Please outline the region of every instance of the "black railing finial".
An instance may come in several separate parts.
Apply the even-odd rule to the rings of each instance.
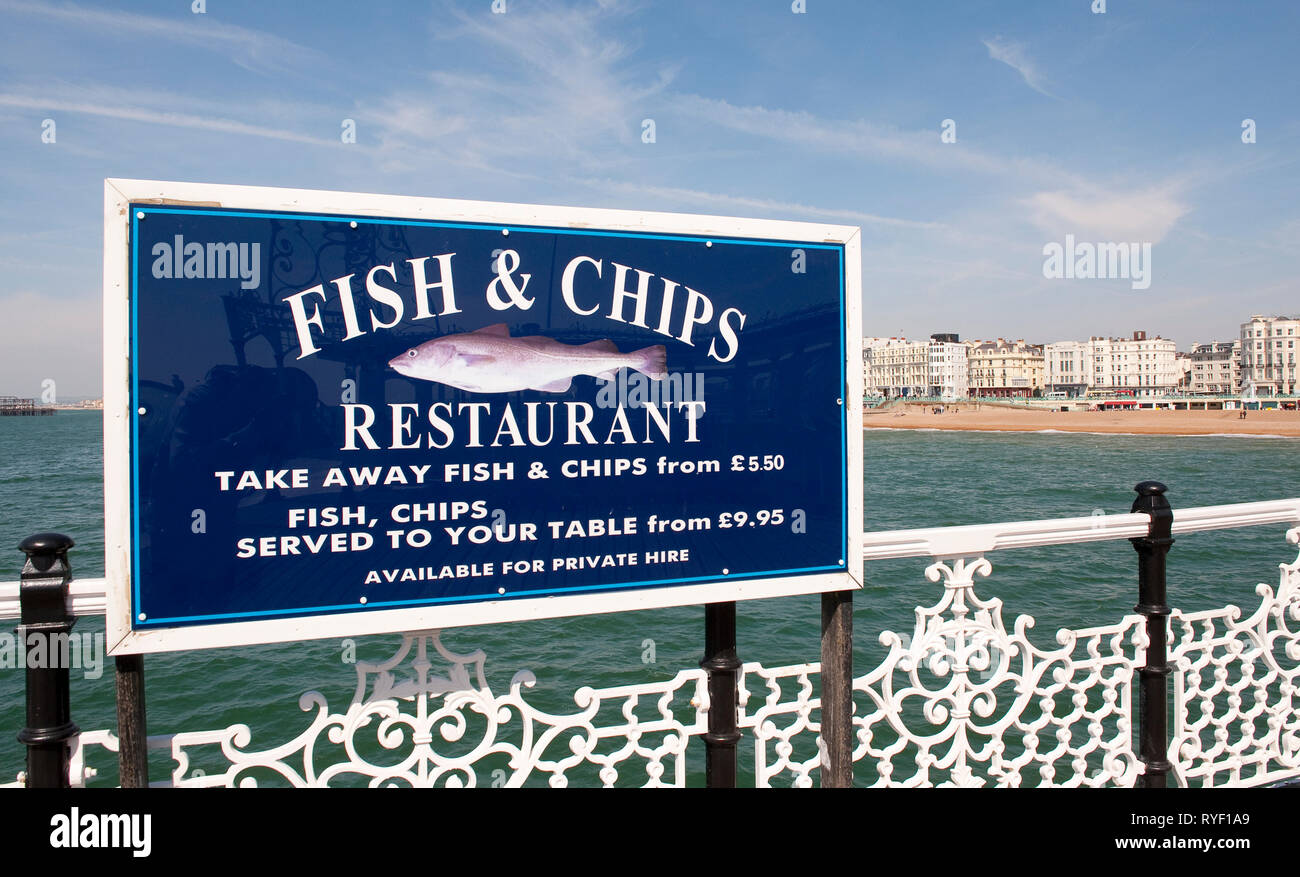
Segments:
[[[26,724],[16,739],[28,747],[26,781],[27,788],[69,788],[70,740],[80,732],[78,726],[71,721],[69,668],[62,658],[68,654],[67,641],[76,619],[67,614],[68,586],[72,576],[67,551],[75,545],[70,537],[57,533],[45,532],[29,536],[18,546],[27,556],[21,573],[20,594],[20,624],[17,629],[26,655],[40,654],[45,658],[38,662],[28,660],[26,668]]]
[[[1168,759],[1168,692],[1171,669],[1167,663],[1168,619],[1171,610],[1167,602],[1166,557],[1174,541],[1171,535],[1173,513],[1163,483],[1145,480],[1134,487],[1138,495],[1131,512],[1150,514],[1148,535],[1131,539],[1139,558],[1139,601],[1134,610],[1146,617],[1148,640],[1145,666],[1139,670],[1139,757],[1146,767],[1140,785],[1147,788],[1164,788],[1172,766]]]
[[[706,671],[709,700],[707,731],[703,736],[706,749],[706,788],[735,788],[737,779],[737,746],[741,737],[738,725],[739,676],[743,666],[736,652],[736,602],[720,602],[705,604],[705,655],[700,665]]]

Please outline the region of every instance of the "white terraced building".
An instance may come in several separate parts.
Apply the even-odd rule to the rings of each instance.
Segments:
[[[928,346],[928,355],[929,395],[947,400],[965,399],[969,393],[969,345],[960,341],[957,335],[947,334],[937,334],[931,336]]]
[[[1167,395],[1177,389],[1181,371],[1176,362],[1176,346],[1173,340],[1159,337],[1148,338],[1145,332],[1138,331],[1129,339],[1095,337],[1091,339],[1093,366],[1093,391],[1103,393],[1119,390],[1132,390],[1135,396],[1147,397]]]
[[[1101,395],[1121,392],[1142,397],[1161,396],[1178,390],[1183,374],[1183,366],[1178,362],[1175,341],[1159,337],[1148,338],[1145,332],[1137,331],[1129,339],[1094,336],[1086,342],[1058,342],[1046,345],[1044,355],[1048,391]]]
[[[922,396],[927,395],[929,384],[929,344],[923,341],[912,341],[899,337],[875,337],[863,339],[864,385],[866,392],[871,395],[880,395],[892,398]]]
[[[1194,343],[1190,354],[1191,368],[1189,392],[1193,394],[1236,394],[1240,385],[1240,360],[1241,340],[1230,342]]]
[[[1047,392],[1062,392],[1072,397],[1084,396],[1091,385],[1090,378],[1092,374],[1092,350],[1090,342],[1065,341],[1046,344],[1044,348],[1045,370],[1045,388]]]
[[[1159,337],[1149,338],[1140,330],[1127,339],[1094,336],[1087,341],[1066,341],[1047,344],[1044,349],[1046,391],[1051,392],[1065,392],[1073,396],[1130,391],[1136,396],[1158,396],[1177,390],[1183,382],[1184,366],[1177,361],[1176,345],[1172,340]]]
[[[952,400],[967,398],[968,345],[958,341],[956,335],[937,335],[928,341],[911,341],[900,337],[864,339],[863,351],[865,392],[869,395],[879,395],[892,398],[928,396]]]
[[[1300,319],[1285,317],[1267,317],[1256,315],[1240,326],[1241,390],[1243,395],[1297,394],[1296,342],[1300,335]]]

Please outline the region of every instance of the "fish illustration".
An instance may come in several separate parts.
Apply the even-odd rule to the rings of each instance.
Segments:
[[[631,368],[656,381],[667,377],[665,346],[657,345],[622,354],[610,340],[599,340],[577,345],[569,345],[544,336],[511,337],[505,323],[499,323],[472,331],[435,338],[410,349],[390,360],[387,365],[406,377],[435,382],[475,393],[504,393],[525,390],[559,393],[569,390],[574,375],[589,375],[605,380],[612,380],[620,368]]]

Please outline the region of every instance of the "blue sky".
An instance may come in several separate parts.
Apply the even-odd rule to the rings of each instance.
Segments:
[[[53,378],[61,396],[100,395],[102,178],[134,177],[807,220],[862,226],[865,333],[1023,338],[1036,343],[1146,330],[1179,343],[1232,338],[1252,313],[1300,313],[1300,76],[1294,41],[1300,30],[1300,3],[1107,0],[1103,15],[1087,0],[888,2],[806,0],[807,13],[793,14],[790,1],[506,0],[506,13],[493,14],[491,0],[275,3],[207,0],[205,14],[192,13],[190,0],[78,3],[0,0],[0,324],[5,325],[0,392],[39,396],[42,380]],[[1068,234],[1080,240],[1152,242],[1151,287],[1136,291],[1127,280],[1045,279],[1042,248]],[[340,141],[343,119],[356,120],[356,143]],[[1255,120],[1256,143],[1242,143],[1242,120]],[[940,142],[944,119],[955,121],[956,143]],[[655,120],[655,143],[641,142],[643,119]],[[41,142],[45,119],[54,120],[55,142]]]

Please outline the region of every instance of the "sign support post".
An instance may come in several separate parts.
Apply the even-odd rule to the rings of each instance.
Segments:
[[[820,739],[822,747],[821,784],[823,788],[849,788],[853,785],[852,668],[852,591],[836,591],[822,594],[821,689],[821,722]]]
[[[143,654],[135,654],[115,657],[117,718],[118,723],[120,784],[124,788],[148,788],[147,724],[146,719]]]

